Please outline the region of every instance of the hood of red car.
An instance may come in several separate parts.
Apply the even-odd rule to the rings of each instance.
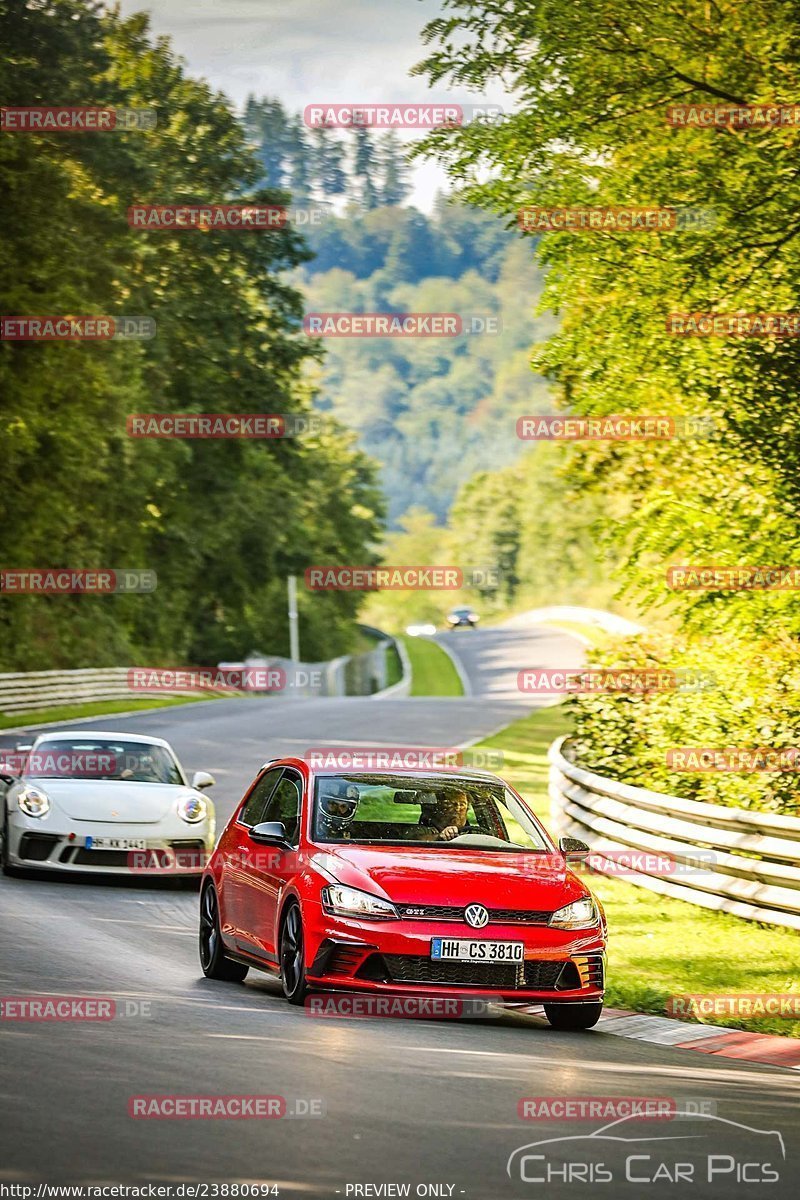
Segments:
[[[449,849],[439,846],[424,849],[396,847],[389,848],[338,845],[319,857],[320,865],[344,885],[367,891],[400,904],[465,906],[473,902],[492,908],[554,910],[589,893],[588,889],[566,866],[563,856],[556,853],[494,853],[483,850]]]

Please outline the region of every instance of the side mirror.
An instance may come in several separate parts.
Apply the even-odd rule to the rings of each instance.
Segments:
[[[197,790],[201,790],[212,786],[216,783],[214,777],[209,773],[205,771],[196,771],[192,777],[191,786]]]
[[[585,859],[590,852],[590,847],[584,842],[578,839],[567,836],[559,838],[559,848],[567,861],[581,861]]]
[[[33,748],[33,743],[18,743],[15,747],[15,752],[19,753],[30,752]]]
[[[19,777],[15,775],[6,773],[4,770],[0,770],[0,781],[7,786],[10,786],[17,781]],[[1,768],[5,764],[0,764]]]
[[[266,821],[252,827],[249,832],[250,840],[260,844],[289,846],[284,824],[279,821]]]

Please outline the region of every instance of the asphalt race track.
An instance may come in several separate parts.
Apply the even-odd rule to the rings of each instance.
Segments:
[[[314,1017],[286,1005],[273,981],[252,972],[245,985],[206,982],[198,968],[196,893],[170,885],[38,877],[0,879],[3,996],[94,995],[113,998],[129,1014],[107,1022],[3,1022],[0,1183],[275,1183],[287,1197],[446,1196],[491,1200],[507,1196],[678,1197],[797,1196],[800,1173],[800,1078],[796,1071],[731,1061],[601,1033],[555,1033],[541,1017],[512,1011],[472,1022]],[[441,635],[461,660],[473,694],[465,699],[411,699],[213,702],[124,718],[98,718],[95,727],[157,733],[173,743],[186,768],[213,771],[218,818],[223,823],[255,770],[269,757],[333,744],[454,746],[486,735],[526,711],[531,702],[515,690],[520,667],[573,665],[581,649],[567,636],[538,627],[522,631],[487,630]],[[522,1097],[653,1096],[697,1103],[720,1120],[641,1122],[618,1135],[645,1141],[579,1146],[545,1184],[539,1159],[506,1171],[511,1152],[531,1142],[593,1133],[605,1121],[522,1121],[517,1114]],[[128,1117],[129,1096],[164,1094],[281,1095],[294,1115],[276,1120],[145,1120]],[[687,1177],[700,1152],[719,1156],[710,1184],[703,1169]],[[632,1152],[637,1159],[628,1183],[623,1159]],[[669,1182],[679,1163],[684,1165],[683,1181]],[[776,1167],[779,1181],[764,1179]]]

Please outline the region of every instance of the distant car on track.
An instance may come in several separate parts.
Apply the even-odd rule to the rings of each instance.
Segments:
[[[169,743],[154,737],[90,731],[69,731],[40,735],[32,745],[18,747],[15,752],[0,751],[0,778],[5,786],[2,831],[2,865],[5,875],[26,868],[64,872],[104,872],[118,874],[177,873],[183,875],[201,873],[213,847],[215,835],[215,807],[202,791],[215,783],[208,772],[196,772],[190,784]]]
[[[232,816],[210,860],[201,886],[200,959],[206,977],[241,982],[251,966],[280,976],[288,1002],[299,1005],[312,990],[422,996],[468,996],[543,1003],[548,1020],[558,1029],[586,1029],[599,1019],[604,991],[606,928],[601,906],[568,863],[589,853],[587,845],[566,837],[556,845],[517,793],[496,776],[475,772],[318,771],[298,758],[267,762]]]
[[[458,628],[475,628],[480,620],[480,616],[472,609],[468,607],[458,607],[451,610],[447,615],[446,620],[449,627],[453,629]]]

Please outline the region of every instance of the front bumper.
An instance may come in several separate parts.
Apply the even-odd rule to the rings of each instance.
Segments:
[[[138,824],[74,822],[71,829],[63,829],[63,818],[57,822],[26,818],[21,815],[10,818],[7,827],[9,865],[16,868],[57,871],[61,873],[106,874],[137,876],[200,876],[213,850],[214,836],[213,821],[204,821],[195,826],[184,823],[184,828],[164,828]],[[87,836],[92,839],[111,838],[145,843],[143,849],[100,849],[87,847]]]
[[[331,917],[315,904],[314,919],[307,930],[307,976],[310,986],[334,990],[432,996],[453,995],[496,996],[498,1000],[550,1001],[583,1003],[602,999],[605,987],[605,940],[600,926],[584,931],[562,931],[543,926],[496,924],[477,931],[459,923],[409,920],[378,922],[344,921]],[[521,964],[441,961],[431,959],[431,941],[433,937],[524,942],[524,960]]]

